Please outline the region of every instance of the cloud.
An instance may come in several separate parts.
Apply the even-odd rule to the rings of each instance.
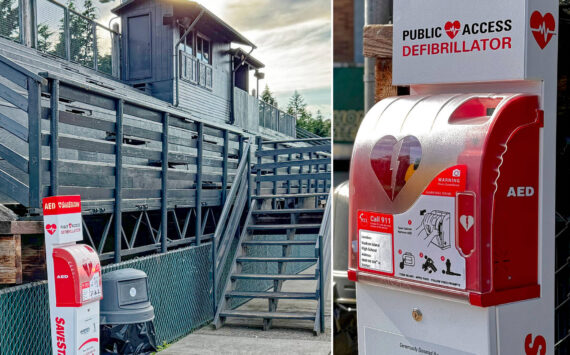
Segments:
[[[317,88],[330,85],[332,70],[331,66],[330,33],[330,25],[327,21],[319,20],[313,20],[297,24],[269,30],[252,30],[245,33],[259,47],[252,54],[266,64],[266,82],[274,92],[279,92]]]
[[[225,0],[225,5],[221,12],[222,17],[229,23],[243,31],[255,29],[271,29],[300,23],[317,19],[324,19],[330,21],[331,16],[330,1],[325,0]]]

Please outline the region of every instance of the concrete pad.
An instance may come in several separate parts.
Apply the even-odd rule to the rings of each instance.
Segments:
[[[315,336],[313,332],[314,323],[310,321],[294,320],[274,320],[272,328],[266,332],[262,330],[263,321],[259,319],[230,318],[221,329],[216,330],[211,326],[204,327],[182,339],[168,348],[160,352],[160,355],[203,354],[306,354],[325,355],[331,353],[330,300],[327,298],[325,318],[326,332]],[[317,304],[315,300],[279,300],[278,311],[289,312],[315,312]],[[316,281],[309,280],[305,281],[285,281],[281,290],[295,292],[315,290]],[[264,299],[255,299],[239,307],[240,310],[268,310],[268,301]],[[314,274],[315,270],[314,266],[302,272]]]

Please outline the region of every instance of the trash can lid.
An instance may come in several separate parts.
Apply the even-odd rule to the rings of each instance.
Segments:
[[[125,268],[127,269],[122,269],[106,273],[103,276],[103,282],[131,280],[134,279],[147,278],[147,274],[143,271],[131,268]]]

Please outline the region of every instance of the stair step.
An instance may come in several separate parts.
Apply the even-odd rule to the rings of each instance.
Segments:
[[[250,240],[244,241],[243,240],[242,245],[264,245],[268,246],[281,245],[313,245],[316,243],[316,239],[314,240]]]
[[[239,257],[235,260],[238,262],[316,262],[318,258],[312,257]]]
[[[300,214],[304,213],[309,214],[323,214],[325,209],[321,208],[315,208],[313,209],[281,209],[261,210],[257,210],[253,211],[253,214],[259,215],[260,214]]]
[[[318,229],[322,226],[319,224],[261,224],[259,225],[252,225],[248,226],[249,231],[250,230],[271,230],[292,229]]]
[[[247,279],[268,280],[316,280],[317,278],[316,274],[232,274],[231,279]]]
[[[310,197],[327,196],[329,195],[329,192],[321,192],[319,193],[309,193],[287,194],[272,194],[264,195],[252,196],[252,198],[256,199],[260,199],[281,198],[306,198]]]
[[[309,292],[263,292],[241,291],[232,291],[225,295],[229,298],[264,298],[287,299],[317,299],[317,294]]]
[[[308,312],[278,312],[256,311],[227,310],[220,313],[220,317],[230,317],[251,318],[274,319],[290,319],[311,320],[315,320],[316,313]]]

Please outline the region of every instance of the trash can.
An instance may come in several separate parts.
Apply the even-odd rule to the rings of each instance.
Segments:
[[[150,302],[148,292],[148,281],[146,273],[140,270],[132,269],[123,269],[104,274],[102,280],[104,297],[100,305],[101,339],[101,354],[134,354],[138,355],[147,354],[156,351],[156,336],[153,322],[154,318],[154,309]]]

